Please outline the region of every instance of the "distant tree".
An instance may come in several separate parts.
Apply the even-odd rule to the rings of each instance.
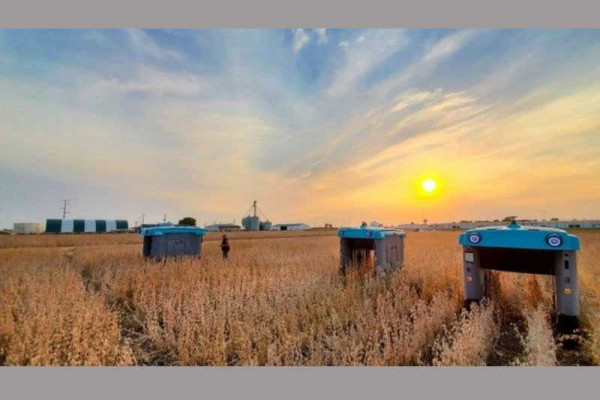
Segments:
[[[178,225],[189,226],[196,226],[196,219],[191,217],[186,217],[180,220],[179,219]]]
[[[502,222],[511,222],[516,220],[517,216],[508,216],[504,218],[503,218]]]
[[[559,219],[555,217],[551,218],[551,221],[559,221]]]
[[[361,222],[361,227],[367,227],[367,223],[364,221]]]
[[[494,219],[493,222],[497,222],[496,223],[501,221],[497,220],[499,219]]]

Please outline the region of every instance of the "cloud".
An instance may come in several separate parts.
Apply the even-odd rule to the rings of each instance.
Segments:
[[[328,38],[327,34],[326,29],[321,28],[319,29],[314,29],[315,33],[317,34],[318,40],[317,42],[319,46],[320,45],[327,44],[328,42]]]
[[[470,30],[463,30],[447,36],[437,42],[427,51],[422,60],[422,64],[434,64],[454,54],[472,39],[476,35],[476,31]]]
[[[439,40],[426,50],[423,55],[410,65],[397,74],[393,75],[382,82],[372,89],[372,92],[379,96],[383,96],[397,88],[406,85],[416,78],[427,76],[433,72],[440,63],[449,58],[459,51],[478,35],[478,31],[474,30],[464,30],[449,35]]]
[[[151,36],[142,30],[134,29],[129,29],[127,32],[130,43],[134,50],[145,56],[158,60],[172,60],[181,61],[184,59],[183,54],[179,51],[159,46]]]
[[[296,29],[294,32],[293,44],[293,48],[294,52],[299,52],[304,46],[310,42],[310,37],[306,32],[304,29]]]
[[[410,90],[398,96],[392,103],[382,102],[367,112],[360,113],[339,128],[332,141],[322,146],[312,154],[308,153],[309,159],[302,160],[302,165],[310,164],[310,158],[324,160],[314,166],[313,176],[326,174],[331,170],[346,168],[347,164],[356,164],[355,155],[359,155],[363,161],[384,151],[414,138],[445,130],[449,132],[475,116],[484,109],[478,104],[476,98],[464,92],[446,92],[442,90],[426,91]],[[357,179],[351,186],[361,183]]]
[[[383,62],[389,57],[407,45],[408,41],[401,32],[394,30],[383,30],[379,31],[371,31],[365,35],[366,39],[362,46],[350,46],[349,41],[343,41],[338,44],[347,50],[345,64],[336,72],[335,77],[328,90],[329,96],[338,96],[343,95],[352,90],[354,85],[374,68]]]
[[[136,76],[128,79],[122,78],[97,78],[94,82],[85,82],[84,93],[87,95],[92,94],[97,96],[118,95],[133,93],[140,93],[162,95],[170,95],[189,96],[201,93],[213,85],[207,82],[196,75],[189,73],[174,73],[144,66],[137,67]]]

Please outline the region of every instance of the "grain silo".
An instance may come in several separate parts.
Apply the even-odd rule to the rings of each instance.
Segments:
[[[258,201],[254,200],[252,205],[248,211],[252,210],[252,214],[245,216],[242,220],[242,224],[243,228],[247,231],[259,231],[261,223],[260,224],[260,219],[257,214],[257,202]]]
[[[269,221],[261,221],[260,224],[260,230],[263,231],[268,231],[272,230],[272,223]]]
[[[242,219],[242,224],[245,230],[250,231],[256,231],[260,230],[260,221],[259,217],[255,215],[253,216],[248,215]]]
[[[271,222],[267,219],[264,213],[259,209],[257,205],[257,201],[255,200],[247,211],[246,213],[247,215],[241,219],[243,229],[247,231],[268,231],[272,230],[273,226]],[[266,219],[261,221],[258,215],[259,213]]]

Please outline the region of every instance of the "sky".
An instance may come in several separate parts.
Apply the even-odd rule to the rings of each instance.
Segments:
[[[14,222],[42,222],[47,218],[61,218],[61,199],[72,198],[69,218],[125,218],[133,225],[144,214],[147,223],[193,216],[200,223],[239,222],[255,199],[264,215],[274,223],[303,222],[313,225],[351,225],[374,220],[386,224],[491,219],[514,215],[524,218],[600,218],[600,30],[366,30],[292,29],[288,30],[0,30],[0,228],[10,228]],[[419,187],[426,178],[438,182],[434,193],[424,193]]]

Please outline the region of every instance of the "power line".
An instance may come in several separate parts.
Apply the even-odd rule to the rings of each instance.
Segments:
[[[245,215],[249,215],[253,207],[253,205],[251,205],[244,214]]]
[[[66,215],[70,213],[70,211],[68,211],[68,208],[71,204],[72,199],[61,199],[62,203],[63,201],[63,205],[60,209],[62,210],[62,219],[65,219]]]
[[[268,221],[269,219],[263,211],[259,208],[258,207],[258,211],[265,219],[266,220]]]

